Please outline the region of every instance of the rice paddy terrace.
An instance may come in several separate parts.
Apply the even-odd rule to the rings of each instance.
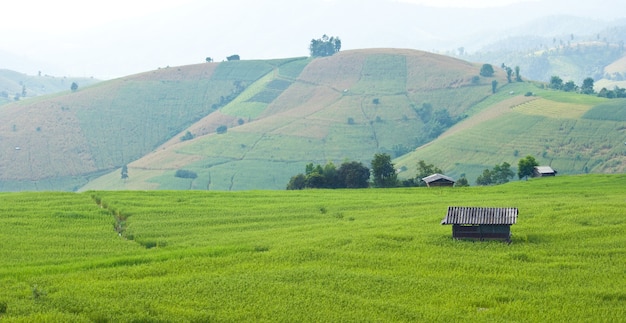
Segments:
[[[81,193],[0,193],[0,320],[7,322],[174,321],[420,321],[439,322],[462,321],[548,321],[594,321],[621,322],[626,316],[626,252],[623,247],[626,242],[626,175],[561,176],[520,181],[494,187],[222,192],[182,191],[92,191]],[[450,227],[439,224],[450,205],[519,208],[518,222],[511,227],[512,243],[459,241],[451,238]]]

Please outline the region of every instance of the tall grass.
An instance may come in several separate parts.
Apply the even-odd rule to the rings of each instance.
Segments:
[[[136,192],[39,193],[1,194],[0,304],[7,304],[2,321],[434,321],[604,321],[619,322],[626,315],[624,269],[626,220],[623,216],[626,176],[589,175],[538,179],[485,188],[428,189],[424,188],[396,189],[215,192],[176,192],[158,191]],[[451,227],[439,225],[449,205],[518,207],[520,212],[517,224],[512,226],[513,243],[456,241],[451,238]],[[113,228],[114,214],[125,216],[126,233],[121,238]]]

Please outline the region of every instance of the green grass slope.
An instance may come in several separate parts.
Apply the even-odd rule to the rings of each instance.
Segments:
[[[244,122],[221,134],[201,132],[202,136],[189,141],[172,144],[129,164],[129,180],[122,181],[118,169],[92,182],[80,189],[200,189],[223,190],[284,189],[290,177],[303,171],[305,164],[333,162],[338,164],[347,159],[368,163],[376,152],[393,153],[395,146],[414,148],[425,143],[424,122],[416,111],[426,103],[432,106],[433,111],[445,109],[452,117],[461,116],[476,103],[491,95],[491,78],[482,78],[472,81],[479,74],[480,66],[452,58],[414,50],[384,49],[342,51],[334,56],[305,61],[292,61],[248,87],[242,94],[219,111],[223,114],[229,114]],[[173,176],[178,169],[190,170],[199,175],[194,179],[180,179]],[[499,70],[496,79],[503,83],[503,73]]]
[[[438,166],[446,173],[454,177],[465,174],[472,185],[484,169],[491,169],[494,165],[509,162],[515,172],[518,160],[530,154],[542,165],[550,165],[561,174],[602,173],[623,173],[626,168],[626,129],[626,100],[610,100],[584,95],[542,90],[528,83],[516,83],[505,86],[497,96],[509,96],[509,99],[490,105],[463,121],[431,143],[395,160],[397,167],[407,170],[400,177],[414,177],[418,160],[425,160]],[[534,92],[535,96],[526,98],[520,94],[529,91]]]
[[[74,190],[87,183],[90,178],[96,177],[139,158],[174,137],[179,137],[181,132],[224,106],[247,86],[289,60],[269,60],[215,63],[161,69],[101,83],[70,92],[25,100],[0,107],[0,149],[4,152],[0,161],[0,190]],[[232,117],[220,121],[235,122]]]
[[[505,321],[538,322],[596,321],[621,322],[626,315],[626,249],[626,219],[624,215],[626,175],[593,175],[533,179],[494,187],[279,191],[212,192],[148,191],[103,191],[80,193],[1,193],[0,200],[0,317],[3,322],[179,321],[276,321],[322,322],[337,321],[484,322]],[[450,205],[516,207],[520,210],[517,223],[511,227],[513,243],[457,241],[451,238],[451,227],[439,225]]]

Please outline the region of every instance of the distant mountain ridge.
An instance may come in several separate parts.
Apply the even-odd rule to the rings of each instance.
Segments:
[[[6,69],[0,69],[0,105],[8,103],[17,100],[22,100],[28,98],[70,90],[72,83],[76,83],[80,87],[87,86],[99,82],[99,80],[91,78],[75,77],[59,77],[43,74],[33,76]]]

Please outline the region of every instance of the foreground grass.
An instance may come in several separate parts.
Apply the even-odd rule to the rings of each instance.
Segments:
[[[0,318],[4,321],[408,321],[623,321],[626,314],[626,249],[626,213],[626,175],[590,175],[521,181],[497,187],[438,189],[341,190],[214,192],[160,192],[13,193],[0,195]],[[519,222],[512,227],[513,241],[510,245],[497,242],[477,243],[451,240],[451,227],[439,225],[448,205],[519,207]]]

